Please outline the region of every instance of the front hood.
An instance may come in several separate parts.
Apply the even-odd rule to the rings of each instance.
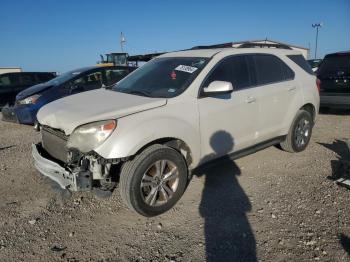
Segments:
[[[17,100],[21,100],[28,97],[43,91],[49,89],[47,88],[52,88],[50,87],[54,86],[46,83],[42,83],[30,87],[24,90],[17,94],[16,99]]]
[[[81,93],[63,98],[50,103],[40,109],[37,115],[37,118],[40,124],[49,126],[53,128],[60,129],[64,131],[66,135],[71,134],[75,128],[81,125],[96,121],[111,119],[116,119],[128,115],[166,105],[167,100],[163,98],[152,98],[128,94],[102,89],[95,90]]]

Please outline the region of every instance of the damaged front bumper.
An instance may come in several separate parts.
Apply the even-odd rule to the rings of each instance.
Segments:
[[[87,170],[81,170],[79,169],[71,170],[61,165],[57,162],[45,154],[45,151],[42,147],[41,143],[37,144],[32,144],[32,155],[34,160],[34,164],[37,170],[43,175],[49,178],[59,184],[62,189],[67,189],[71,191],[86,191],[92,189],[92,173]]]

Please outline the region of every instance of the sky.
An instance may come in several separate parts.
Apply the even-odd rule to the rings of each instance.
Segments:
[[[314,52],[316,30],[310,24],[323,21],[324,25],[319,31],[318,57],[322,57],[327,53],[345,50],[350,50],[350,0],[295,0],[291,1],[275,0],[251,0],[247,1],[221,0],[200,1],[180,0],[135,0],[131,1],[105,0],[92,1],[88,0],[0,0],[0,67],[15,66],[21,67],[26,71],[51,71],[62,72],[96,63],[99,59],[99,54],[120,50],[120,32],[124,33],[126,41],[125,48],[129,54],[139,54],[158,51],[170,51],[189,48],[194,46],[236,41],[267,38],[311,48],[312,59]]]

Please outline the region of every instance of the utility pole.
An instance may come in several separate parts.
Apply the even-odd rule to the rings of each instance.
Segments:
[[[321,23],[318,23],[312,24],[313,29],[314,28],[316,28],[316,36],[315,51],[315,55],[314,57],[316,60],[317,54],[318,38],[318,36],[319,28],[323,26],[323,25],[322,21]]]
[[[120,42],[121,52],[124,52],[123,46],[126,41],[124,35],[123,37],[123,33],[121,31],[120,38]]]

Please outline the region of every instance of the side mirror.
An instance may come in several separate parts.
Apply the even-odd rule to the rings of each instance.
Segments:
[[[221,81],[214,81],[210,83],[209,86],[203,89],[204,94],[227,94],[232,92],[233,91],[233,87],[231,82]]]

